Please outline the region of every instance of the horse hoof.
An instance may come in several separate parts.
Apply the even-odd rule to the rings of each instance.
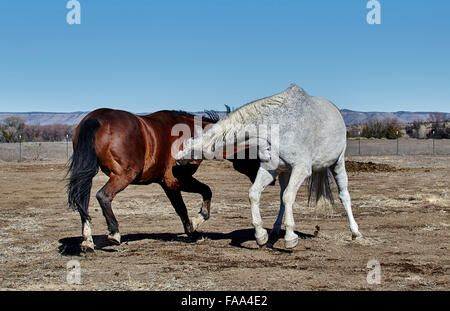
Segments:
[[[82,252],[86,253],[90,253],[95,252],[94,247],[94,246],[93,242],[85,240],[81,243],[81,248]]]
[[[192,231],[196,231],[205,220],[202,216],[198,216],[194,218],[191,221]]]
[[[296,247],[298,243],[298,237],[295,238],[291,240],[285,240],[285,248],[288,249],[292,249]]]
[[[108,236],[108,240],[112,243],[116,245],[120,245],[121,243],[121,236],[119,232],[114,232],[116,233],[110,233]]]
[[[359,232],[355,232],[357,233],[352,233],[352,240],[362,240],[364,239],[363,235]]]
[[[259,236],[255,234],[256,241],[259,247],[260,245],[260,247],[266,245],[268,241],[268,235],[266,230],[265,229],[263,234]]]

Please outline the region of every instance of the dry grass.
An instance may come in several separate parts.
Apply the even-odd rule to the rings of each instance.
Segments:
[[[369,159],[373,162],[389,164],[401,169],[394,172],[388,171],[350,172],[349,177],[354,213],[365,239],[352,242],[345,213],[339,204],[308,209],[304,186],[300,189],[294,209],[296,227],[302,238],[294,251],[286,251],[283,246],[284,242],[281,238],[272,249],[259,249],[254,240],[247,195],[250,182],[243,176],[233,170],[228,162],[204,162],[195,176],[210,185],[213,191],[212,218],[201,227],[204,239],[191,244],[184,234],[180,220],[159,185],[131,186],[117,196],[112,206],[120,224],[123,242],[119,247],[106,243],[106,224],[94,194],[108,179],[101,173],[95,177],[90,210],[93,220],[94,239],[99,249],[93,254],[79,254],[80,222],[78,215],[67,208],[64,178],[65,166],[59,163],[42,163],[0,164],[0,224],[3,229],[0,233],[0,289],[39,290],[69,289],[82,290],[281,290],[449,290],[449,282],[450,198],[447,180],[450,172],[448,157],[381,157]],[[279,204],[279,185],[266,189],[262,196],[261,211],[266,228],[270,228],[276,217]],[[382,282],[379,286],[366,284],[367,262],[373,259],[380,261],[382,272]],[[70,285],[66,283],[67,262],[73,259],[80,261],[82,285]],[[193,194],[184,194],[190,215],[197,213],[200,206],[200,196]],[[368,158],[352,157],[347,160],[364,161]],[[317,225],[321,228],[316,238],[313,234]]]

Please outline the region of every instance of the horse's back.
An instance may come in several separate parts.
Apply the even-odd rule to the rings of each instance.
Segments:
[[[319,120],[323,122],[322,127],[324,131],[330,131],[335,133],[341,139],[346,137],[341,135],[346,133],[346,126],[338,107],[326,98],[314,96],[311,96],[310,98],[313,104],[314,109],[314,113],[318,116]]]
[[[116,174],[127,170],[140,171],[144,166],[146,150],[146,139],[142,129],[138,116],[126,111],[106,108],[100,108],[89,113],[80,123],[77,129],[77,132],[74,138],[74,147],[76,143],[76,137],[81,126],[87,119],[95,119],[100,123],[100,127],[96,130],[95,139],[95,146],[96,152],[101,169],[109,175],[112,172]]]
[[[331,165],[345,151],[346,143],[346,129],[345,124],[338,108],[327,99],[308,95],[303,101],[293,102],[286,111],[278,116],[280,120],[280,138],[280,150],[281,156],[285,158],[288,163],[292,164],[299,161],[310,162],[314,169]]]
[[[176,165],[172,155],[172,146],[175,141],[181,138],[178,133],[171,134],[173,127],[179,123],[189,127],[191,137],[194,132],[194,121],[192,115],[185,113],[165,110],[146,115],[136,115],[127,111],[102,108],[91,112],[81,121],[79,126],[88,119],[96,119],[100,124],[95,136],[95,145],[98,158],[102,171],[109,175],[112,172],[117,174],[121,171],[131,170],[139,172],[138,177],[133,183],[140,184],[145,184],[173,179],[172,167]],[[194,163],[190,166],[179,169],[181,175],[193,175],[199,163]],[[74,137],[74,145],[77,143]]]
[[[328,167],[336,162],[341,155],[345,152],[346,146],[346,126],[342,116],[338,108],[330,100],[320,97],[310,97],[316,110],[316,115],[319,116],[316,121],[318,125],[316,128],[316,133],[313,133],[314,137],[314,145],[313,168],[317,166],[319,168],[324,167]]]

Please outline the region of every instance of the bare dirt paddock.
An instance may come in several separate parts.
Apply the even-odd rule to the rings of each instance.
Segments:
[[[364,162],[385,163],[395,167],[370,165],[361,166],[349,164],[350,189],[355,217],[366,239],[352,242],[345,213],[340,203],[332,207],[307,208],[304,185],[299,192],[294,210],[296,229],[302,238],[294,251],[285,251],[283,238],[272,248],[259,249],[254,240],[247,194],[250,183],[245,176],[233,171],[228,162],[204,162],[195,176],[210,185],[213,191],[212,217],[201,228],[204,238],[192,244],[183,233],[181,222],[159,185],[130,186],[115,198],[113,207],[120,224],[123,242],[119,247],[106,243],[106,224],[94,194],[108,180],[101,173],[95,178],[90,208],[93,223],[94,239],[98,248],[94,254],[80,254],[80,219],[78,214],[67,208],[64,177],[65,165],[55,163],[0,163],[0,289],[33,290],[56,290],[63,289],[86,290],[439,290],[449,290],[450,195],[449,191],[450,157],[417,156],[403,157],[353,157],[349,160]],[[266,228],[270,228],[277,214],[279,202],[279,185],[269,188],[263,193],[261,209]],[[67,280],[67,262],[78,259],[81,267],[81,285],[68,285]],[[367,265],[370,260],[377,260],[381,266],[381,284],[368,284],[367,275],[370,270]],[[200,208],[200,195],[184,194],[191,216]],[[317,224],[321,228],[318,237],[312,235]]]

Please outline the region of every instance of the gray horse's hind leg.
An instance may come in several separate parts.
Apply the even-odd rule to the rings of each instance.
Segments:
[[[285,247],[289,249],[295,247],[298,243],[298,235],[294,233],[295,222],[293,215],[293,204],[294,204],[297,192],[303,182],[311,173],[311,168],[310,168],[303,164],[298,164],[293,167],[289,180],[289,182],[284,192],[282,200],[285,207],[285,217],[284,222],[286,229],[285,238]]]
[[[290,172],[283,172],[278,176],[280,187],[280,207],[278,215],[272,229],[269,234],[269,243],[273,245],[278,239],[280,235],[280,232],[283,218],[284,214],[285,208],[283,201],[283,195],[286,188],[288,184],[290,176]]]
[[[260,166],[255,181],[251,187],[249,191],[249,199],[251,207],[252,223],[255,228],[255,235],[256,241],[259,246],[262,246],[266,244],[268,240],[268,235],[266,230],[264,229],[259,207],[260,199],[262,191],[276,178],[276,172],[271,170],[267,170]]]
[[[362,234],[359,232],[357,223],[354,219],[351,207],[351,199],[348,190],[348,177],[345,168],[345,163],[344,156],[342,155],[332,169],[332,172],[339,190],[339,197],[346,211],[349,223],[350,229],[352,233],[352,239],[362,238]]]

